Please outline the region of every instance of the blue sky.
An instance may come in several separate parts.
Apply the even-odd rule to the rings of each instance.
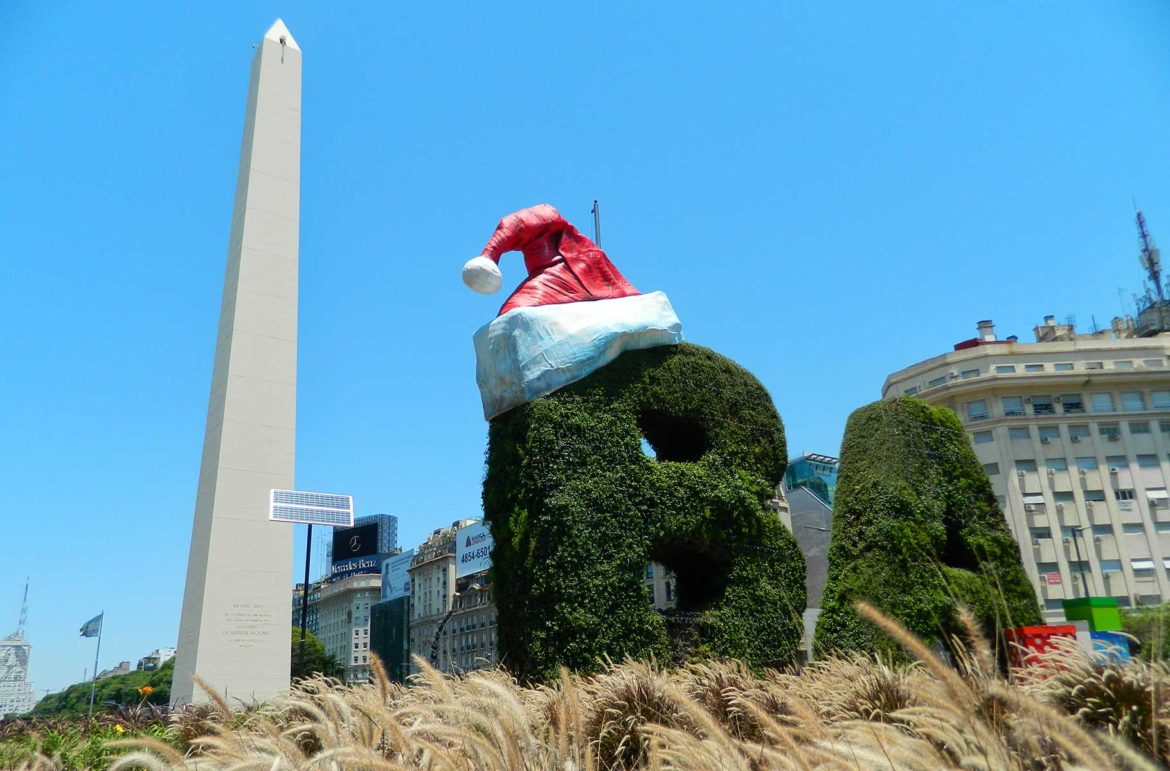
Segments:
[[[50,3],[0,3],[0,301],[7,322],[0,338],[0,514],[6,526],[0,561],[0,635],[15,627],[24,579],[31,576],[29,628],[34,688],[55,690],[79,679],[93,659],[93,641],[78,638],[79,624],[105,609],[104,667],[176,641],[252,46],[279,15],[304,49],[298,487],[354,494],[359,514],[394,513],[406,547],[452,519],[478,515],[486,434],[474,381],[473,330],[492,318],[504,295],[474,296],[459,282],[459,267],[481,248],[502,214],[547,201],[589,233],[591,200],[601,199],[605,250],[637,288],[668,291],[690,341],[714,348],[752,370],[771,392],[786,423],[790,449],[836,453],[849,411],[878,397],[885,375],[969,338],[981,317],[1024,339],[1045,313],[1105,324],[1141,286],[1131,200],[1144,208],[1155,236],[1170,244],[1170,6],[1153,0],[1106,3],[762,3],[721,10],[708,3],[590,4]],[[504,258],[505,287],[523,277],[519,254]]]

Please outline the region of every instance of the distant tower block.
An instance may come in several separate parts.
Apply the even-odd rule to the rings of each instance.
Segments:
[[[270,490],[294,488],[301,85],[301,50],[279,19],[260,41],[253,60],[217,342],[171,698],[172,705],[208,700],[192,680],[195,675],[228,699],[263,700],[288,689],[290,673],[289,593],[292,580],[292,529],[267,521]]]

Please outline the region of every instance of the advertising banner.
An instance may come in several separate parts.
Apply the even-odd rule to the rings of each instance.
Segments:
[[[362,573],[381,573],[381,559],[376,555],[372,557],[358,557],[332,562],[330,573],[330,579],[339,579],[350,575]]]
[[[385,558],[382,565],[381,601],[385,601],[410,595],[410,579],[408,571],[414,554],[414,550],[408,550],[401,554]]]
[[[375,522],[361,526],[334,530],[332,542],[332,559],[334,563],[346,561],[352,558],[376,555],[378,550],[378,527]]]
[[[485,571],[490,567],[490,555],[493,543],[488,527],[482,521],[459,529],[456,534],[456,579],[469,575]]]

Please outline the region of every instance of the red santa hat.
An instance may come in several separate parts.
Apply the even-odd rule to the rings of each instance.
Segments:
[[[508,215],[501,220],[479,256],[464,264],[462,275],[464,283],[473,290],[485,294],[495,293],[503,281],[497,265],[502,254],[519,249],[524,255],[528,277],[501,308],[500,315],[514,308],[629,296],[640,294],[621,274],[599,247],[582,234],[551,205],[541,204]]]

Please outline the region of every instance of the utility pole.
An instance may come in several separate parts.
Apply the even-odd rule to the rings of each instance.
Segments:
[[[1078,563],[1078,572],[1080,576],[1083,591],[1085,598],[1090,596],[1084,572],[1084,562],[1079,547],[1079,540],[1084,530],[1089,529],[1092,527],[1087,525],[1077,528],[1069,528],[1073,535],[1073,543]]]

